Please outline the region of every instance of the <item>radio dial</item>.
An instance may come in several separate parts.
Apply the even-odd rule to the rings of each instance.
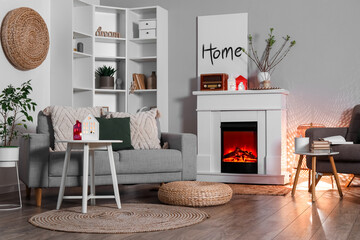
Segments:
[[[221,84],[216,85],[219,87],[221,87]]]
[[[204,88],[207,88],[207,85],[205,83]]]

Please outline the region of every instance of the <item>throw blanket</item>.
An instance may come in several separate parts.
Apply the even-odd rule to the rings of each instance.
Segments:
[[[73,140],[73,126],[77,120],[82,121],[90,114],[96,117],[100,117],[101,113],[101,107],[94,107],[76,108],[65,106],[49,106],[43,110],[43,113],[48,116],[50,115],[54,129],[55,142],[55,146],[54,151],[66,151],[66,147],[67,147],[66,143],[60,143],[57,141],[66,140]]]

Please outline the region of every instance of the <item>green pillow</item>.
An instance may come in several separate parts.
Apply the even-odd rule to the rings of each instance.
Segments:
[[[112,146],[114,151],[116,151],[126,149],[134,149],[132,145],[131,146],[130,124],[130,118],[128,117],[126,118],[112,118],[108,119],[104,118],[95,118],[98,120],[99,124],[100,131],[99,134],[99,140],[121,140],[124,142],[122,143],[113,143]]]

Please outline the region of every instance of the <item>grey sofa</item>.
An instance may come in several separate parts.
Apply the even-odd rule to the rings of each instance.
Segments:
[[[332,150],[340,153],[334,156],[334,159],[337,171],[340,173],[352,174],[359,175],[360,173],[360,105],[356,105],[353,110],[352,116],[350,124],[348,128],[312,128],[307,130],[305,135],[310,138],[310,142],[314,140],[321,138],[332,136],[339,135],[343,136],[347,141],[352,141],[355,143],[351,145],[336,145],[332,146]],[[328,157],[317,157],[316,171],[322,173],[332,173],[332,169]],[[311,158],[307,156],[307,167],[311,169]]]
[[[161,141],[169,143],[169,149],[151,150],[123,150],[114,152],[114,157],[117,175],[118,183],[124,184],[158,183],[185,180],[196,180],[196,136],[192,134],[161,133]],[[65,152],[54,152],[50,150],[54,143],[54,135],[50,117],[45,116],[40,111],[38,118],[37,133],[31,134],[29,139],[22,139],[20,145],[20,160],[19,164],[20,178],[27,187],[27,195],[30,196],[31,188],[35,188],[37,206],[41,206],[41,196],[43,188],[56,187],[60,186],[61,177]],[[95,168],[95,185],[111,185],[112,183],[108,159],[106,151],[96,151],[94,160]],[[82,182],[82,152],[73,152],[71,156],[66,183],[66,187],[73,186],[81,186]]]

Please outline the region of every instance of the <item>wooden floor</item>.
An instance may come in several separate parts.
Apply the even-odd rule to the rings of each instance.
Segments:
[[[360,239],[360,186],[344,189],[344,198],[340,201],[337,190],[323,190],[317,191],[317,200],[312,205],[310,194],[304,190],[298,190],[294,198],[289,194],[285,196],[261,196],[237,195],[226,205],[214,207],[200,208],[210,214],[210,218],[199,224],[179,229],[159,232],[130,234],[82,234],[51,231],[37,228],[27,222],[28,218],[35,214],[54,209],[56,205],[58,189],[44,189],[43,194],[43,208],[36,208],[34,196],[28,201],[23,197],[24,205],[22,210],[0,212],[0,239],[38,239],[66,240],[79,239],[132,239],[136,240],[149,239],[240,239],[338,239]],[[156,185],[131,185],[129,186],[120,186],[121,199],[123,203],[160,203],[157,198]],[[64,200],[62,207],[81,206],[80,200]],[[17,200],[16,194],[0,195],[0,202]],[[97,193],[108,194],[112,192],[110,187],[97,187]],[[71,188],[71,193],[81,194],[81,188]],[[98,200],[96,204],[111,203],[114,200]]]

